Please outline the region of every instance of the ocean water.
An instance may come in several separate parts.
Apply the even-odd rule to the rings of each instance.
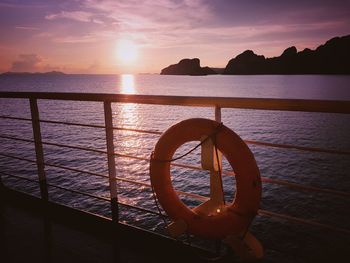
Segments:
[[[341,100],[350,100],[350,76],[327,76],[313,75],[289,76],[197,76],[123,75],[66,75],[62,76],[0,76],[0,91],[23,91],[142,94],[229,97],[279,98]],[[222,122],[244,139],[264,142],[350,151],[350,115],[338,114],[233,109],[222,109]],[[265,246],[267,262],[321,262],[344,256],[350,246],[350,235],[337,231],[288,222],[280,219],[257,216],[252,225],[251,230]],[[350,156],[344,155],[312,152],[248,145],[254,154],[262,176],[310,186],[350,192]],[[262,209],[350,230],[350,197],[298,190],[275,184],[263,183]],[[113,103],[113,124],[118,127],[157,131],[163,132],[172,125],[182,120],[195,117],[214,119],[214,108],[169,106]],[[40,119],[104,125],[103,103],[39,100]],[[41,123],[43,141],[106,150],[104,129]],[[50,164],[64,166],[107,175],[107,160],[104,154],[44,145],[45,161]],[[109,198],[108,179],[61,169],[46,165],[46,172],[49,184],[56,185]],[[148,158],[160,135],[117,130],[115,134],[115,151],[122,154]],[[109,202],[68,192],[49,186],[49,195],[51,200],[109,217],[110,213]],[[177,190],[209,196],[209,176],[207,172],[172,167],[172,181]],[[118,181],[119,201],[157,211],[150,187]],[[116,162],[117,176],[149,184],[148,161],[117,157]],[[121,221],[164,233],[164,222],[157,216],[121,206]],[[0,171],[33,179],[37,178],[35,164],[0,156]],[[31,123],[26,121],[0,119],[0,134],[32,139]],[[34,160],[35,153],[33,144],[0,138],[1,152]],[[30,118],[29,102],[24,99],[0,99],[1,115]],[[37,184],[2,175],[3,182],[9,186],[39,196]],[[223,176],[226,201],[232,201],[235,190],[234,177]],[[200,165],[199,150],[185,157],[180,163]],[[176,152],[180,154],[193,147],[197,143],[187,143]],[[197,206],[200,201],[181,197],[188,206]],[[224,161],[224,169],[229,170],[229,165]]]

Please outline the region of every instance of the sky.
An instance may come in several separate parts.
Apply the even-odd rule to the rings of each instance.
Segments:
[[[350,0],[295,0],[291,1],[277,0],[148,0],[126,0],[0,0],[0,72],[11,71],[21,71],[40,72],[56,70],[68,73],[96,73],[111,74],[134,73],[159,73],[161,69],[184,58],[200,58],[202,66],[225,67],[229,60],[248,49],[267,57],[279,56],[287,47],[296,46],[298,50],[309,48],[313,49],[333,37],[350,34]]]

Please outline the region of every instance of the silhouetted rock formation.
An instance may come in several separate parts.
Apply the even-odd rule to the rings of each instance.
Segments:
[[[350,74],[350,35],[346,36],[333,38],[317,48],[316,50],[305,49],[300,52],[293,46],[286,49],[280,57],[266,58],[261,55],[256,55],[252,50],[247,50],[237,56],[229,61],[225,69],[223,74]]]
[[[235,58],[230,60],[224,71],[224,74],[259,74],[259,73],[265,62],[265,57],[261,55],[262,56],[256,55],[253,51],[249,50],[246,50]],[[246,72],[251,72],[249,73]]]
[[[215,71],[208,67],[200,67],[200,61],[197,57],[193,59],[182,59],[178,64],[174,64],[167,67],[161,70],[161,75],[202,75],[217,74]]]

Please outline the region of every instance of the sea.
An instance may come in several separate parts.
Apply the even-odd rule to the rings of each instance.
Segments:
[[[68,75],[0,75],[0,91],[33,92],[65,92],[154,95],[267,98],[333,100],[350,100],[350,75],[267,75],[233,76],[218,75],[208,76],[168,76],[155,74],[121,75]],[[245,140],[319,148],[350,152],[350,116],[346,114],[234,109],[222,109],[222,122]],[[107,159],[105,154],[44,144],[45,171],[49,185],[49,200],[107,217],[111,217],[109,201],[78,194],[78,191],[109,199],[108,178],[95,176],[90,173],[108,175]],[[350,246],[350,234],[335,229],[292,222],[282,219],[258,215],[253,222],[250,230],[261,242],[265,249],[265,262],[327,262],[347,257]],[[350,193],[350,156],[345,154],[313,152],[248,144],[255,157],[262,177],[315,187]],[[350,230],[350,196],[296,189],[277,184],[263,183],[261,209],[343,229]],[[150,131],[163,132],[176,123],[189,118],[203,118],[214,119],[214,109],[208,107],[169,106],[123,103],[112,103],[113,123],[115,127]],[[125,157],[116,157],[117,177],[142,183],[136,184],[118,180],[118,197],[120,202],[158,212],[149,183],[149,161]],[[104,126],[103,103],[97,102],[38,100],[40,119]],[[41,122],[42,142],[75,146],[106,151],[105,129],[48,123]],[[0,119],[0,153],[35,160],[34,143],[5,139],[1,135],[33,140],[31,121]],[[11,177],[4,174],[12,174],[35,180],[37,176],[35,163],[18,160],[0,155],[0,168],[3,183],[7,186],[36,196],[40,195],[37,183]],[[114,130],[115,153],[148,159],[160,135],[125,130]],[[172,166],[172,181],[176,190],[209,196],[209,172]],[[120,221],[156,232],[165,233],[165,225],[159,216],[136,210],[129,206],[120,205]],[[30,108],[28,99],[10,99],[0,98],[0,115],[30,119]],[[233,202],[236,186],[234,176],[222,176],[226,202]],[[177,162],[200,166],[200,148]],[[199,142],[190,142],[177,149],[176,155],[180,155],[194,147]],[[184,203],[192,208],[199,205],[202,201],[180,196]],[[86,173],[58,168],[54,165],[90,172]],[[223,170],[232,169],[224,158]],[[77,191],[72,193],[61,188],[67,188]]]

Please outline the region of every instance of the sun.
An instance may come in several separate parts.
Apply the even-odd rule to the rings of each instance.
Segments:
[[[138,56],[138,48],[136,44],[133,41],[124,39],[122,40],[120,40],[117,44],[117,59],[124,64],[130,64],[136,61],[136,60]]]

